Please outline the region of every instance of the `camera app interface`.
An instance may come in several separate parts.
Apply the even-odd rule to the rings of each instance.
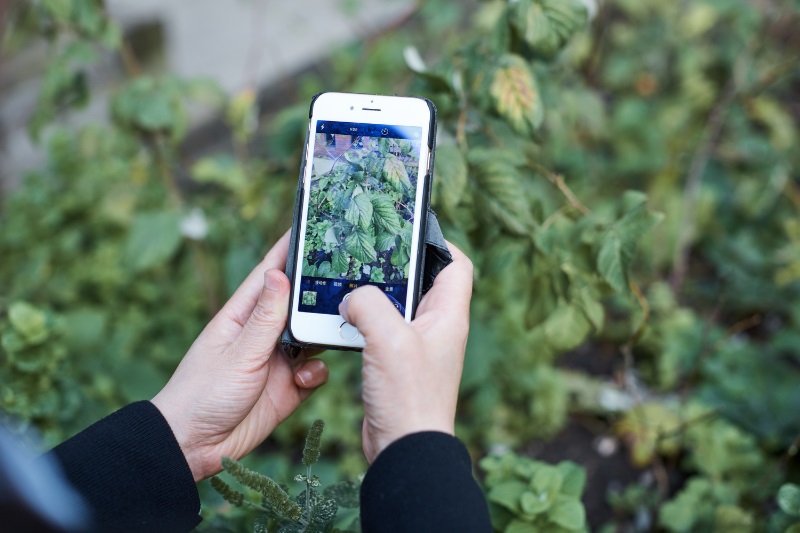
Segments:
[[[408,284],[412,235],[421,143],[421,128],[344,122],[318,121],[313,156],[307,227],[302,265],[299,311],[338,315],[338,306],[347,293],[362,285],[371,284],[381,288],[400,313],[404,315]]]

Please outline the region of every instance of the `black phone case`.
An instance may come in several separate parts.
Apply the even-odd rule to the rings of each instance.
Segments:
[[[435,278],[442,269],[452,262],[452,257],[448,249],[435,214],[430,207],[431,189],[435,155],[437,116],[437,110],[432,101],[422,98],[431,110],[431,122],[429,130],[428,144],[430,151],[430,165],[423,184],[424,207],[421,214],[420,237],[424,243],[417,258],[416,279],[413,280],[413,289],[414,298],[413,313],[415,313],[421,297],[432,287]],[[361,349],[341,346],[312,344],[300,342],[293,337],[290,328],[294,296],[294,276],[297,264],[298,242],[304,197],[303,180],[306,163],[306,150],[304,150],[300,172],[285,274],[292,282],[292,289],[288,319],[281,337],[281,342],[287,355],[293,358],[297,356],[303,348],[361,351]],[[312,98],[309,113],[309,121],[313,116],[313,107],[318,97],[323,93],[319,93]],[[308,144],[308,134],[304,146]]]

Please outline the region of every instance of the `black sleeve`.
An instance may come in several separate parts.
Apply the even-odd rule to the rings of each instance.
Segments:
[[[486,500],[472,474],[470,456],[462,443],[453,436],[437,432],[424,432],[407,436],[393,443],[382,452],[368,470],[361,487],[361,520],[363,533],[386,532],[420,533],[429,532],[456,531],[460,533],[492,533]]]
[[[167,422],[156,407],[148,401],[142,401],[127,406],[105,418],[48,452],[58,460],[70,482],[89,504],[93,513],[94,530],[105,532],[186,532],[194,528],[201,520],[199,495],[187,462]]]

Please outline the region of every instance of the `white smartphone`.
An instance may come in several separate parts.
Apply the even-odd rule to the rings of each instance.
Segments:
[[[301,219],[297,233],[289,327],[292,337],[301,343],[362,349],[365,341],[356,328],[345,322],[338,310],[340,302],[359,286],[371,284],[381,289],[408,322],[413,318],[418,299],[421,262],[422,231],[429,202],[431,157],[435,125],[435,111],[429,101],[417,98],[340,93],[323,93],[313,101],[304,159]]]

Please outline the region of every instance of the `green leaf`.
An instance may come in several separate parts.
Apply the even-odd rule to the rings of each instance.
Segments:
[[[347,253],[339,249],[337,249],[332,253],[331,264],[332,271],[338,274],[343,275],[348,271],[350,262],[350,258]]]
[[[153,132],[168,132],[174,139],[183,130],[185,115],[175,91],[180,89],[166,79],[159,82],[152,78],[145,76],[141,76],[128,83],[114,98],[112,102],[112,111],[115,118],[121,124],[130,128]]]
[[[662,215],[648,211],[645,196],[629,190],[623,197],[622,204],[629,208],[624,216],[615,222],[606,234],[597,259],[597,267],[600,273],[614,290],[625,293],[628,289],[628,273],[639,239],[662,220]]]
[[[497,113],[507,120],[514,130],[524,135],[530,134],[541,125],[544,115],[540,92],[534,75],[527,63],[522,57],[515,55],[506,55],[501,58],[498,67],[493,76],[490,91]]]
[[[359,228],[357,228],[345,238],[343,245],[343,249],[355,258],[363,263],[369,263],[376,260],[377,256],[374,246],[374,240],[367,232]]]
[[[559,497],[548,512],[549,519],[554,523],[566,529],[573,531],[582,530],[586,524],[586,520],[585,511],[579,500],[565,497]]]
[[[145,212],[137,215],[134,219],[127,238],[124,257],[127,265],[135,272],[141,271],[167,262],[177,251],[181,242],[179,214],[174,212]]]
[[[374,216],[376,227],[394,236],[400,232],[402,227],[401,222],[401,218],[396,209],[394,200],[388,194],[380,193],[373,193],[371,197]]]
[[[407,171],[402,160],[392,155],[385,159],[382,171],[384,180],[388,182],[393,189],[399,192],[404,193],[408,192],[413,187],[409,179]]]
[[[584,4],[579,0],[522,0],[517,2],[509,18],[516,32],[528,47],[532,53],[547,58],[552,58],[562,49],[570,38],[587,23],[587,13]]]
[[[433,204],[443,206],[446,213],[450,215],[460,203],[467,189],[468,173],[466,160],[456,145],[442,145],[437,148],[434,168],[433,185]]]
[[[8,314],[10,323],[15,330],[30,344],[38,344],[46,340],[49,334],[47,326],[47,314],[28,303],[19,301],[10,304]]]
[[[323,242],[327,244],[338,244],[339,240],[337,233],[333,226],[329,226],[326,231],[324,235]]]
[[[226,93],[215,79],[208,77],[199,77],[184,81],[183,80],[182,85],[183,92],[186,97],[200,103],[213,106],[221,106],[226,101]]]
[[[476,176],[481,193],[480,200],[486,204],[491,215],[502,224],[504,228],[515,235],[528,236],[532,230],[532,218],[529,202],[521,187],[519,171],[514,164],[515,157],[505,150],[475,150],[469,155],[476,167]]]
[[[396,245],[397,240],[397,236],[393,234],[389,233],[382,233],[384,232],[378,234],[376,241],[376,249],[379,251],[388,251]]]
[[[323,261],[322,263],[318,265],[317,270],[317,274],[315,274],[319,277],[327,277],[331,272],[332,268],[331,263],[327,261]]]
[[[323,492],[324,497],[335,501],[338,506],[348,508],[358,508],[360,504],[360,484],[350,480],[345,480],[329,486]]]
[[[213,183],[224,187],[233,192],[243,192],[249,183],[244,168],[233,157],[226,155],[220,155],[218,156],[202,158],[193,165],[191,169],[191,176],[197,183]]]
[[[491,488],[487,496],[490,501],[502,506],[514,512],[519,512],[520,508],[520,499],[523,493],[528,490],[527,485],[520,481],[513,480],[500,483]]]
[[[563,480],[562,485],[560,490],[562,494],[574,497],[579,499],[582,495],[586,482],[586,473],[583,467],[569,461],[562,461],[556,466],[562,472]]]
[[[556,467],[546,464],[542,464],[537,467],[531,480],[530,486],[538,493],[545,493],[555,495],[560,491],[562,483],[562,473]]]
[[[542,513],[550,507],[552,502],[546,493],[536,494],[532,492],[524,492],[520,499],[520,506],[524,514],[533,515]]]
[[[530,523],[519,521],[521,520],[514,520],[504,529],[504,533],[542,533],[542,530]]]
[[[360,228],[365,231],[369,230],[373,214],[373,204],[370,200],[370,194],[362,192],[354,195],[350,204],[345,212],[345,220],[350,223]]]
[[[43,0],[42,5],[53,17],[56,20],[61,23],[68,23],[71,17],[72,5],[72,0]]]
[[[793,484],[786,484],[780,487],[777,498],[778,504],[782,511],[791,516],[800,517],[800,486]]]
[[[591,332],[591,324],[581,310],[576,306],[562,302],[558,306],[547,319],[544,324],[544,334],[548,345],[558,351],[565,351],[573,349],[583,343],[586,337]]]
[[[394,267],[405,268],[409,264],[410,260],[410,246],[403,242],[401,245],[396,247],[393,252],[391,258],[391,263]]]

